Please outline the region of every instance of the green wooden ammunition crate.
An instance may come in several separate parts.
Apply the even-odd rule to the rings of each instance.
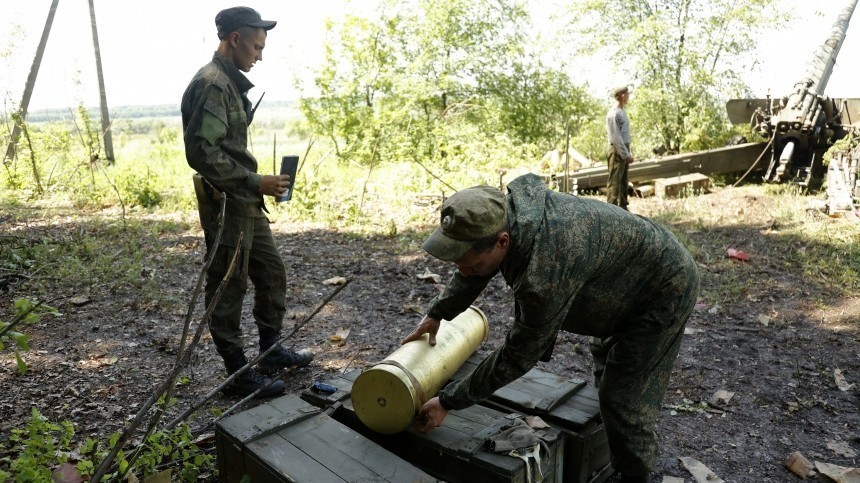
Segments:
[[[611,476],[609,449],[604,429],[599,417],[598,391],[593,385],[579,379],[564,377],[537,369],[531,369],[528,373],[497,391],[482,404],[504,411],[516,411],[524,414],[540,416],[546,423],[565,432],[567,436],[564,477],[565,483],[585,483],[602,482]],[[460,368],[451,379],[457,380],[467,376],[485,357],[474,353]]]
[[[250,482],[343,482],[347,481],[436,482],[434,478],[325,414],[321,410],[295,396],[283,396],[227,418],[216,424],[217,459],[221,481],[238,482],[247,476]]]
[[[534,460],[530,458],[528,466],[524,460],[507,455],[493,453],[484,449],[485,441],[522,414],[502,411],[482,405],[476,405],[466,409],[450,411],[442,426],[426,434],[419,433],[412,427],[397,434],[387,435],[376,433],[363,425],[356,415],[349,397],[353,382],[362,371],[356,370],[349,373],[331,378],[325,382],[339,388],[334,394],[324,394],[306,390],[302,392],[302,398],[320,407],[338,408],[332,416],[409,462],[441,480],[454,483],[523,482],[538,481]],[[547,444],[548,452],[541,453],[540,471],[544,482],[561,482],[564,473],[565,435],[558,429],[549,428],[536,431]]]
[[[480,404],[507,413],[515,412],[526,415],[536,415],[555,428],[563,432],[566,440],[565,444],[563,482],[568,483],[598,483],[606,480],[613,473],[610,466],[608,442],[600,419],[597,390],[594,386],[578,379],[570,379],[533,368],[525,375],[497,391]],[[348,373],[334,376],[325,382],[339,388],[334,394],[315,393],[309,390],[303,391],[301,397],[319,407],[329,407],[341,403],[347,411],[334,416],[354,427],[361,425],[351,408],[349,398],[353,382],[361,372],[357,369]],[[466,361],[451,379],[459,379],[471,372],[484,357],[476,354]]]

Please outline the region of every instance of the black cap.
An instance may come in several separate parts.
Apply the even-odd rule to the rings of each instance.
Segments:
[[[249,7],[238,6],[222,10],[216,15],[215,20],[219,38],[222,39],[232,32],[237,30],[242,27],[247,26],[262,28],[266,30],[270,30],[276,26],[277,22],[269,20],[263,20],[257,11]]]

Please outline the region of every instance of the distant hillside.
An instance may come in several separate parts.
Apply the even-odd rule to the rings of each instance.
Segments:
[[[114,106],[109,109],[111,119],[131,119],[177,117],[181,116],[179,104]],[[59,122],[71,120],[74,115],[71,108],[55,108],[30,111],[27,116],[27,121],[36,123],[43,122]],[[267,110],[285,110],[289,111],[295,108],[295,101],[272,101],[264,102],[260,107],[262,113],[263,107]],[[99,107],[88,107],[89,115],[94,119],[100,119]]]

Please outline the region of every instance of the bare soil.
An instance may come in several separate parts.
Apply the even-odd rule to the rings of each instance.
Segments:
[[[808,459],[856,468],[860,442],[858,406],[860,294],[828,283],[826,273],[801,273],[796,262],[809,247],[801,243],[780,241],[774,215],[775,202],[755,187],[720,190],[697,198],[701,209],[720,210],[726,222],[702,228],[694,219],[670,222],[699,260],[703,282],[699,305],[691,318],[658,427],[663,451],[655,483],[668,475],[696,482],[678,458],[696,458],[726,482],[789,482],[799,479],[783,464],[790,453],[798,451]],[[8,348],[0,356],[0,443],[12,428],[23,427],[33,406],[53,420],[70,419],[75,425],[77,437],[103,437],[122,428],[165,376],[174,361],[185,315],[205,252],[195,212],[180,215],[181,228],[160,237],[139,240],[146,266],[139,277],[157,288],[158,296],[142,293],[141,288],[106,285],[81,287],[48,278],[46,298],[63,297],[56,304],[63,316],[46,318],[24,330],[32,336],[28,374],[19,376]],[[287,391],[297,392],[340,371],[368,366],[390,354],[420,320],[422,308],[442,287],[420,277],[429,271],[447,279],[454,267],[431,258],[419,248],[431,225],[404,227],[392,236],[359,236],[348,232],[279,220],[272,228],[288,269],[289,297],[285,327],[288,332],[336,288],[323,282],[341,276],[351,282],[287,342],[298,348],[309,347],[318,354],[311,365],[286,375]],[[198,401],[224,377],[221,362],[207,333],[188,372],[189,380],[177,388],[175,413]],[[484,353],[501,344],[514,315],[511,291],[498,276],[476,302],[490,319],[491,331]],[[540,369],[590,380],[590,359],[586,337],[561,332],[551,363],[541,363]],[[77,221],[66,221],[35,211],[25,217],[1,216],[5,232],[36,239],[50,231],[81,229]],[[6,277],[0,300],[4,320],[8,320],[13,299],[31,295],[31,279]],[[238,401],[219,395],[191,418],[192,429],[203,429],[212,418],[211,407],[223,410]],[[256,355],[256,333],[248,305],[243,321],[249,355]],[[630,211],[647,215],[659,212],[662,201],[636,198]],[[748,262],[727,258],[725,252],[730,246],[750,253]],[[838,385],[840,373],[851,387],[843,391]],[[433,207],[426,207],[426,220],[434,220]],[[195,325],[203,309],[194,307]],[[831,481],[818,474],[810,481]]]

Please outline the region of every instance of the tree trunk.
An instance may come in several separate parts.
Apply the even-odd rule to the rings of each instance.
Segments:
[[[39,45],[25,85],[24,91],[21,102],[18,109],[19,115],[15,121],[5,156],[5,160],[15,159],[17,143],[20,134],[22,125],[25,121],[30,100],[33,91],[43,55],[56,11],[59,0],[53,0],[49,12]]]
[[[100,51],[95,13],[93,0],[89,0],[89,6],[93,39],[93,43],[95,56],[100,96],[100,104],[102,131],[104,142],[105,155],[110,165],[115,161],[110,127],[111,123],[107,105]]]

